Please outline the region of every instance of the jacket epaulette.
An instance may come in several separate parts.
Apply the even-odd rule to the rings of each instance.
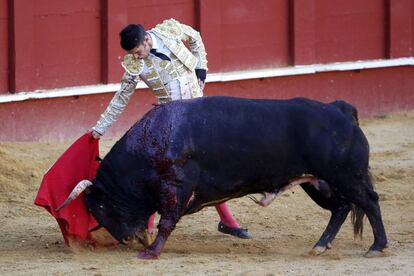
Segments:
[[[142,59],[136,59],[132,54],[128,54],[126,55],[125,55],[122,63],[121,64],[124,69],[130,74],[134,76],[137,76],[141,74],[143,70],[144,66],[144,63]]]
[[[161,23],[156,25],[152,30],[157,32],[159,34],[171,39],[180,39],[183,33],[183,30],[182,30],[179,22],[174,19],[170,18],[172,19],[165,20]]]

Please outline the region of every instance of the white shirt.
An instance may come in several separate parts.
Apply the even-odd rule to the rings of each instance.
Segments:
[[[171,96],[172,100],[176,100],[183,99],[191,97],[192,96],[188,95],[187,89],[183,89],[180,84],[180,80],[174,80],[165,85],[167,86],[171,94]],[[148,32],[153,42],[152,49],[154,49],[158,52],[164,54],[170,58],[171,60],[172,53],[170,49],[165,46],[165,45],[159,37],[154,34],[150,32]],[[148,70],[147,66],[145,64],[143,70]],[[151,53],[149,54],[153,56],[156,58],[159,58],[154,55]]]
[[[153,44],[152,49],[154,49],[158,52],[166,55],[171,59],[172,52],[171,51],[169,48],[167,48],[160,38],[159,38],[154,34],[150,32],[148,32],[152,40]],[[151,53],[150,53],[151,55],[153,54]]]

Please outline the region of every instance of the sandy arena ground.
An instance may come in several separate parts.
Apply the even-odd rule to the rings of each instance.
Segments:
[[[371,145],[371,164],[389,242],[388,257],[372,259],[362,257],[373,241],[370,225],[365,221],[364,240],[354,239],[349,218],[345,223],[333,244],[333,248],[319,257],[309,256],[308,252],[324,230],[330,213],[318,207],[298,186],[275,200],[269,207],[263,208],[256,205],[249,199],[243,198],[230,201],[230,207],[242,225],[249,228],[254,236],[252,240],[243,240],[224,235],[217,231],[218,216],[212,207],[183,218],[170,238],[159,260],[151,261],[138,260],[135,256],[140,247],[115,246],[107,248],[66,248],[56,222],[45,210],[33,204],[42,175],[64,150],[68,147],[69,143],[0,143],[0,275],[163,275],[198,275],[202,274],[227,275],[414,275],[414,111],[400,114],[385,114],[375,119],[363,120],[362,127]],[[101,150],[106,153],[114,141],[102,141]]]

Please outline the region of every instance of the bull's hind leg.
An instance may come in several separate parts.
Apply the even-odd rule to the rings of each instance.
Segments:
[[[329,193],[325,192],[324,193],[319,191],[312,185],[306,183],[301,185],[301,186],[305,191],[317,204],[323,208],[331,211],[331,217],[327,226],[325,230],[321,236],[319,240],[314,246],[310,253],[310,254],[315,255],[319,255],[331,248],[331,242],[333,241],[351,209],[351,204],[344,201],[339,198],[331,191]],[[328,185],[325,181],[324,185]]]
[[[368,257],[384,256],[383,249],[387,247],[387,239],[381,215],[378,199],[379,200],[377,193],[373,189],[370,175],[367,173],[366,175],[360,178],[355,178],[352,180],[349,176],[344,180],[348,179],[347,184],[348,185],[338,186],[343,196],[357,207],[361,209],[367,216],[372,228],[374,237],[374,242],[365,256]],[[362,234],[362,216],[360,216],[354,226],[354,232]],[[355,225],[360,225],[361,230],[355,229]]]
[[[382,219],[379,203],[379,198],[377,193],[371,189],[368,189],[365,193],[364,198],[361,199],[362,202],[354,203],[361,208],[365,213],[372,227],[374,238],[374,242],[367,253],[364,255],[367,257],[374,257],[383,255],[383,249],[387,247],[387,239],[385,230]],[[367,176],[368,181],[372,181]]]

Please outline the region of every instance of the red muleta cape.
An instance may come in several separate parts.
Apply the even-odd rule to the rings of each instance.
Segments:
[[[37,205],[45,208],[58,222],[66,244],[69,245],[69,240],[83,241],[87,242],[92,241],[88,229],[95,227],[97,223],[96,221],[86,208],[84,201],[84,195],[82,194],[68,205],[56,213],[55,210],[68,196],[77,183],[84,179],[92,180],[95,177],[99,164],[98,158],[99,154],[99,140],[93,138],[91,133],[86,133],[73,143],[44,175],[43,179],[40,185],[38,193],[34,202]]]

